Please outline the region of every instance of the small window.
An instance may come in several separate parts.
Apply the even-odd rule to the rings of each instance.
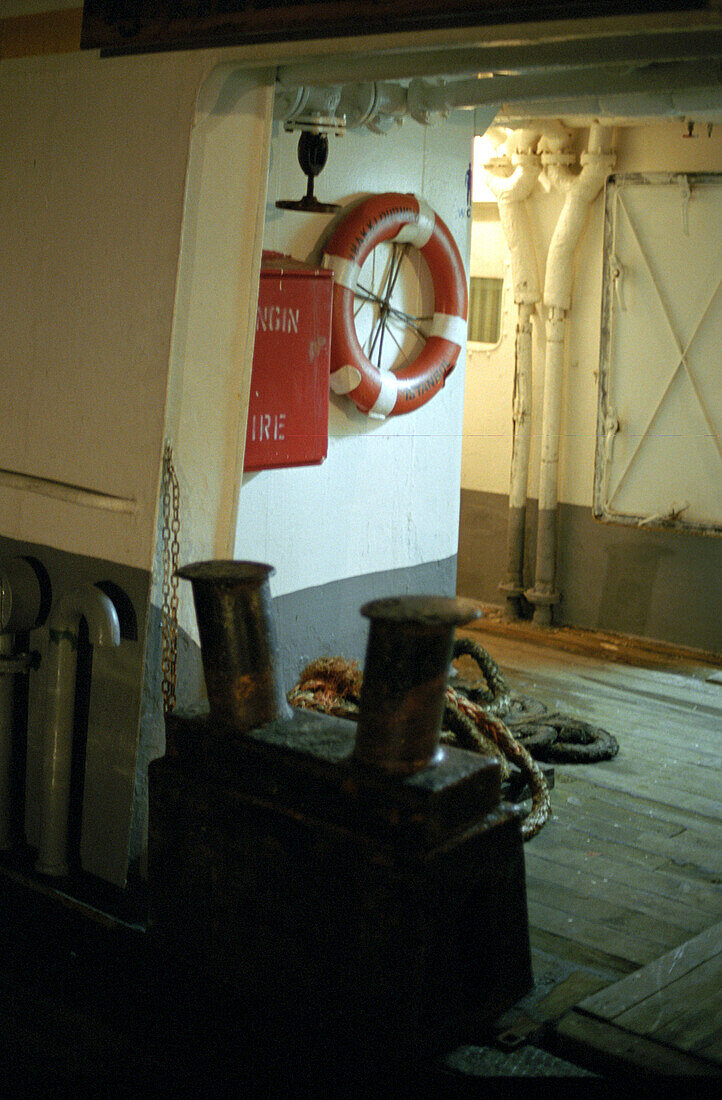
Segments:
[[[501,334],[501,314],[503,278],[471,277],[470,282],[468,317],[468,331],[467,338],[469,342],[496,345],[499,341]]]

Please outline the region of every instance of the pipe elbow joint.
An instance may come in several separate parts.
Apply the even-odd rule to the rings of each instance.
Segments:
[[[91,644],[101,646],[118,646],[120,642],[120,626],[117,611],[109,597],[94,585],[87,584],[62,595],[51,613],[48,625],[51,632],[67,632],[77,636],[81,618],[86,620]]]
[[[541,164],[538,157],[532,155],[535,163],[523,161],[516,163],[516,157],[512,162],[506,158],[493,161],[485,165],[487,185],[499,204],[510,204],[524,201],[532,192],[541,171]],[[514,170],[510,176],[498,176],[493,169],[515,165]]]

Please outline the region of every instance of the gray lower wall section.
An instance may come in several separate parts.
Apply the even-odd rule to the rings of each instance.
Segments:
[[[717,652],[722,650],[722,539],[680,531],[644,530],[596,521],[590,509],[565,503],[559,507],[558,530],[557,588],[561,591],[561,603],[553,610],[556,624],[619,632]],[[458,562],[457,593],[486,602],[503,604],[504,598],[497,585],[506,572],[506,535],[508,499],[505,495],[462,490]],[[525,584],[531,587],[536,543],[537,502],[527,502]]]
[[[304,667],[318,656],[337,655],[363,664],[369,621],[360,614],[360,606],[373,599],[395,595],[418,594],[454,595],[456,583],[456,555],[450,558],[409,568],[353,577],[276,597],[272,601],[278,644],[278,669],[286,692],[293,687]],[[177,706],[181,708],[198,701],[204,694],[201,652],[197,644],[183,631],[178,632],[178,654]],[[160,699],[160,662],[158,656],[154,675],[146,674],[146,680],[155,684],[154,697]],[[151,623],[155,623],[158,655],[160,644],[160,611],[156,608],[151,608]]]
[[[361,616],[359,610],[363,604],[373,599],[389,596],[415,594],[454,595],[456,583],[456,555],[449,558],[408,568],[353,577],[277,597],[273,602],[279,641],[279,662],[284,684],[288,690],[295,684],[301,671],[311,660],[323,655],[338,655],[363,663],[368,631],[368,620]]]

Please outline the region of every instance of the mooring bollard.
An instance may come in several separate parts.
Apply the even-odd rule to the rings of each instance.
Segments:
[[[201,653],[211,716],[225,727],[241,733],[260,727],[273,720],[290,717],[291,712],[276,670],[277,644],[270,599],[270,578],[274,571],[272,566],[256,562],[214,560],[187,565],[178,570],[178,577],[191,581],[201,644]]]
[[[409,775],[437,762],[441,756],[440,736],[448,671],[452,658],[454,627],[479,617],[480,612],[471,601],[437,596],[404,596],[373,601],[361,607],[361,613],[371,620],[360,701],[360,712],[354,754],[356,760],[390,773]]]

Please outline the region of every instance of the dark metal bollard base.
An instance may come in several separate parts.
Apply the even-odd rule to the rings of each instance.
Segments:
[[[238,738],[219,737],[208,714],[200,710],[170,716],[168,734],[176,753],[150,764],[150,930],[160,951],[176,964],[234,989],[246,1003],[299,1038],[299,1050],[311,1037],[349,1065],[410,1064],[470,1035],[463,1028],[494,1020],[532,987],[522,844],[517,810],[499,802],[498,764],[459,749],[445,748],[442,763],[400,780],[364,767],[351,759],[356,727],[350,722],[302,711]]]

